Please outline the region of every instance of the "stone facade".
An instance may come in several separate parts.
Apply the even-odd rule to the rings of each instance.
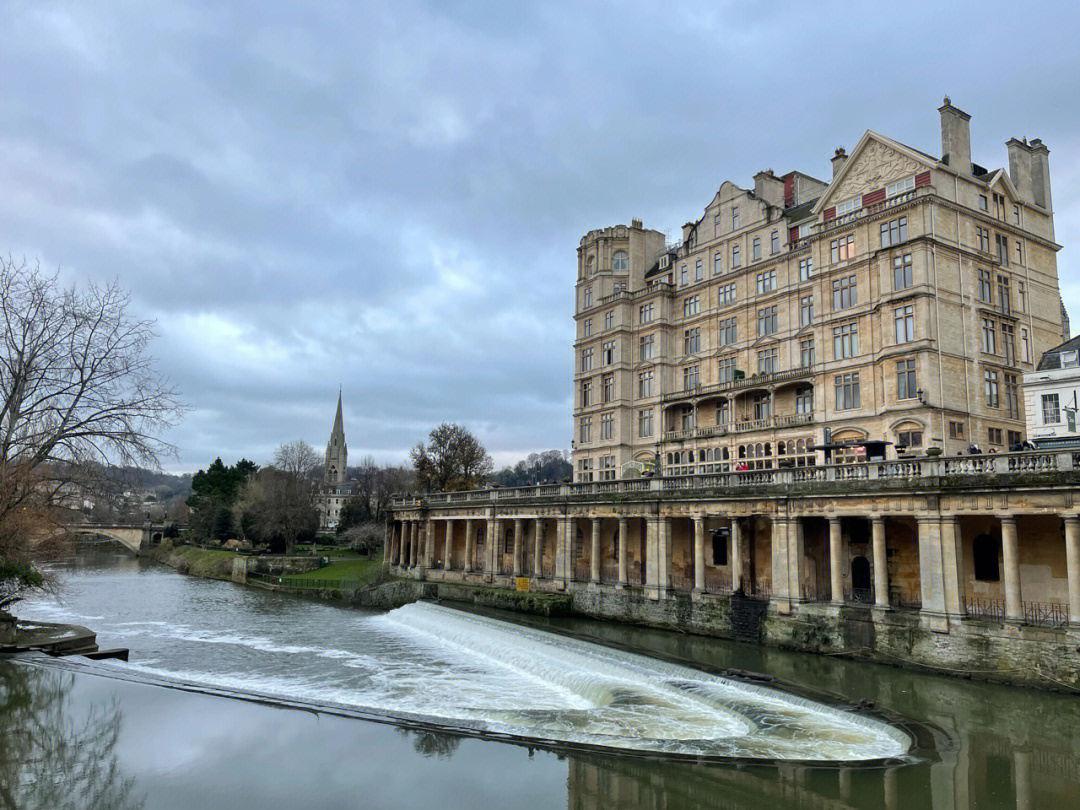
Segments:
[[[971,163],[967,115],[947,101],[940,109],[943,158],[935,158],[872,131],[865,134],[849,156],[839,148],[828,183],[798,172],[758,172],[751,190],[724,181],[700,217],[684,226],[680,244],[667,246],[664,235],[638,222],[588,232],[578,246],[574,388],[574,467],[577,482],[620,480],[660,469],[664,475],[824,463],[823,445],[836,444],[839,460],[861,460],[860,442],[876,438],[918,454],[932,446],[952,455],[974,444],[1003,451],[1026,438],[1021,379],[1045,351],[1064,339],[1046,147],[1039,141],[1008,141],[1009,169],[988,170]]]

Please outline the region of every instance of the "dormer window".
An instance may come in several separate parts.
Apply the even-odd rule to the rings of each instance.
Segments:
[[[1073,368],[1080,365],[1080,353],[1074,349],[1069,351],[1062,351],[1060,354],[1060,362],[1062,368]]]
[[[844,201],[836,205],[836,216],[838,217],[855,210],[860,206],[861,198],[855,197]]]
[[[662,270],[669,266],[669,255],[665,254],[665,255],[661,256],[659,262],[659,266]]]
[[[897,181],[888,185],[886,189],[886,197],[893,197],[903,193],[914,188],[915,182],[914,175],[901,180]]]

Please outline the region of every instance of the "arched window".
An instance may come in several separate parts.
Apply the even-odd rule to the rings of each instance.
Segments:
[[[613,254],[612,263],[612,269],[615,271],[623,271],[627,270],[628,259],[627,258],[627,253],[623,251],[617,251]]]
[[[722,448],[722,459],[726,461],[727,460],[729,459],[729,450],[726,446]]]
[[[990,535],[984,533],[977,536],[973,542],[973,552],[974,574],[976,580],[985,581],[1000,581],[999,558],[999,541]]]
[[[586,275],[590,276],[594,274],[595,270],[595,262],[594,257],[590,255],[586,259]]]

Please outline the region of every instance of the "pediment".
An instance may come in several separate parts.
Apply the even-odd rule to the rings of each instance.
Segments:
[[[918,153],[875,133],[867,132],[816,207],[816,211],[854,197],[882,188],[891,182],[933,167],[934,162],[923,157]]]

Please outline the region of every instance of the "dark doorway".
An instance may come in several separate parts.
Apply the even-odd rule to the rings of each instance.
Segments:
[[[872,602],[871,575],[871,565],[865,556],[855,556],[851,562],[852,588],[852,599],[856,602]]]

